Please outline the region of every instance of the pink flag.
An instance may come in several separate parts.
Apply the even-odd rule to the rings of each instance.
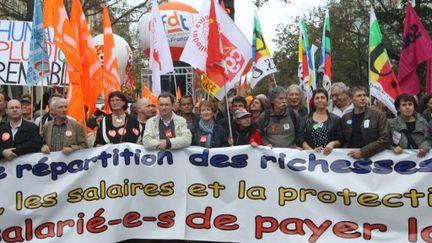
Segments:
[[[426,86],[425,93],[427,94],[431,94],[432,92],[432,59],[429,59],[427,62],[427,71],[426,82]]]
[[[151,33],[150,42],[150,67],[152,71],[152,90],[153,94],[158,95],[161,93],[161,86],[160,75],[175,71],[174,69],[168,42],[166,35],[165,29],[160,16],[159,6],[156,0],[152,0],[152,6],[150,28]]]
[[[416,73],[417,66],[421,63],[431,58],[432,58],[432,47],[429,35],[420,21],[415,11],[409,2],[407,7],[403,38],[402,41],[402,49],[399,62],[398,82],[402,92],[408,93],[416,96],[420,90],[418,77]]]

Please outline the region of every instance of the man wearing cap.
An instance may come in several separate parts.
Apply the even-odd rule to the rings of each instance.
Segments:
[[[12,160],[18,156],[26,154],[40,151],[42,144],[42,139],[39,133],[38,127],[34,124],[28,121],[22,120],[22,113],[21,104],[19,100],[11,99],[7,104],[6,113],[8,117],[8,121],[0,126],[0,136],[1,140],[0,147],[0,159]]]
[[[240,108],[234,112],[234,116],[235,118],[235,122],[233,126],[233,145],[245,145],[250,144],[253,148],[263,144],[261,133],[255,122],[251,122],[251,114],[244,108]]]
[[[49,106],[52,113],[55,119],[46,123],[43,127],[43,134],[44,144],[42,147],[41,152],[48,154],[48,153],[57,151],[61,151],[67,155],[77,150],[82,149],[89,148],[86,139],[86,135],[83,127],[75,121],[71,119],[67,118],[67,106],[68,108],[67,100],[63,98],[58,98],[50,101]]]
[[[23,95],[20,101],[21,102],[22,112],[23,119],[27,120],[28,121],[32,120],[32,114],[33,110],[31,98],[29,95]]]
[[[229,135],[230,135],[229,125],[231,125],[231,131],[233,126],[235,117],[234,118],[235,111],[241,108],[242,108],[246,109],[247,105],[247,103],[246,99],[242,96],[236,96],[228,99],[229,105],[229,114],[228,116],[223,118],[222,120],[218,121],[219,125],[220,125],[225,128],[226,128],[228,136]],[[229,118],[230,120],[230,121],[228,120]]]

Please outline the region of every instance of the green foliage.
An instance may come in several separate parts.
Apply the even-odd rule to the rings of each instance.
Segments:
[[[384,44],[392,61],[395,71],[397,71],[397,62],[399,58],[405,13],[406,0],[399,1],[398,5],[394,7],[391,5],[391,1],[379,0],[360,1],[356,0],[329,0],[324,8],[315,8],[310,11],[305,18],[308,28],[310,44],[321,45],[322,28],[324,20],[325,8],[329,9],[331,24],[330,39],[331,37],[333,82],[343,81],[350,85],[368,85],[368,54],[369,20],[370,7],[373,7],[379,22],[384,39]],[[278,83],[285,85],[293,83],[298,83],[297,73],[298,63],[298,37],[299,33],[298,24],[298,18],[292,24],[280,26],[276,39],[279,50],[274,53],[275,62],[280,72],[276,75]],[[421,20],[427,29],[431,30],[428,26],[432,26],[432,0],[417,0],[415,9]],[[424,80],[425,74],[424,66],[419,69],[420,80]],[[318,86],[321,86],[322,74],[317,73]],[[319,59],[319,53],[317,52],[315,58],[317,66]]]

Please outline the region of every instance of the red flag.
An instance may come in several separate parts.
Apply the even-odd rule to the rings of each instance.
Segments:
[[[402,49],[399,62],[398,82],[402,92],[408,93],[416,96],[420,92],[419,82],[416,71],[419,64],[431,58],[432,58],[432,47],[429,35],[420,21],[415,11],[409,2],[407,7],[403,38],[402,41]]]
[[[427,62],[427,69],[426,84],[426,88],[425,93],[427,94],[431,94],[432,92],[432,59],[429,59]]]
[[[221,45],[221,38],[219,29],[219,25],[217,21],[217,19],[215,7],[214,0],[211,0],[210,10],[208,23],[209,23],[208,45],[208,47],[207,66],[211,66],[220,62],[223,60],[223,55]]]
[[[247,67],[251,56],[251,47],[249,42],[227,14],[219,5],[214,3],[214,0],[208,1],[203,2],[197,21],[191,33],[192,38],[189,38],[181,55],[180,60],[188,63],[193,67],[199,70],[205,75],[201,84],[204,89],[219,99],[223,97],[225,90],[221,88],[225,85],[227,90],[234,87]],[[215,41],[211,45],[209,41]]]

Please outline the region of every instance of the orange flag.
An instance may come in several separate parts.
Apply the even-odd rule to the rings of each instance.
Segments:
[[[76,119],[80,123],[84,125],[85,118],[83,96],[81,86],[81,75],[83,74],[80,57],[76,33],[71,27],[67,13],[63,3],[63,1],[44,1],[44,23],[45,27],[51,27],[54,29],[55,39],[55,43],[62,51],[65,56],[67,64],[69,80],[68,99],[69,104],[68,111],[68,115]]]
[[[94,45],[88,24],[85,18],[80,0],[73,0],[71,12],[71,23],[72,27],[76,32],[78,40],[78,46],[80,54],[83,71],[83,75],[81,77],[81,85],[84,102],[88,109],[88,114],[93,114],[96,109],[96,102],[102,90],[103,86],[102,80],[103,70],[96,51]]]
[[[148,99],[152,94],[152,93],[148,86],[146,86],[148,85],[143,83],[142,86],[142,96],[143,98],[147,98]]]
[[[151,92],[151,91],[147,85],[148,84],[143,83],[142,86],[142,97],[150,100],[153,105],[157,106],[157,101],[158,97]]]
[[[63,3],[63,1],[44,1],[44,27],[51,27],[54,29],[55,39],[55,44],[61,49],[65,56],[69,65],[73,67],[74,71],[82,74],[82,68],[81,64],[80,55],[77,55],[78,51],[78,46],[77,41],[76,34],[71,27],[67,13]]]
[[[178,97],[176,97],[179,101],[182,97],[182,95],[180,86],[177,87],[177,91],[176,96]]]
[[[108,10],[105,4],[103,6],[103,24],[104,42],[103,49],[104,57],[103,70],[104,68],[103,77],[103,82],[105,98],[105,107],[106,111],[109,107],[108,98],[109,93],[116,91],[121,91],[118,62],[115,53],[114,37],[112,31],[111,23],[109,15]]]
[[[248,84],[247,77],[245,74],[243,84],[244,93],[244,97],[247,97],[248,95]]]
[[[236,95],[239,96],[241,95],[242,84],[240,83],[242,83],[242,79],[240,79],[237,85],[236,90]]]

